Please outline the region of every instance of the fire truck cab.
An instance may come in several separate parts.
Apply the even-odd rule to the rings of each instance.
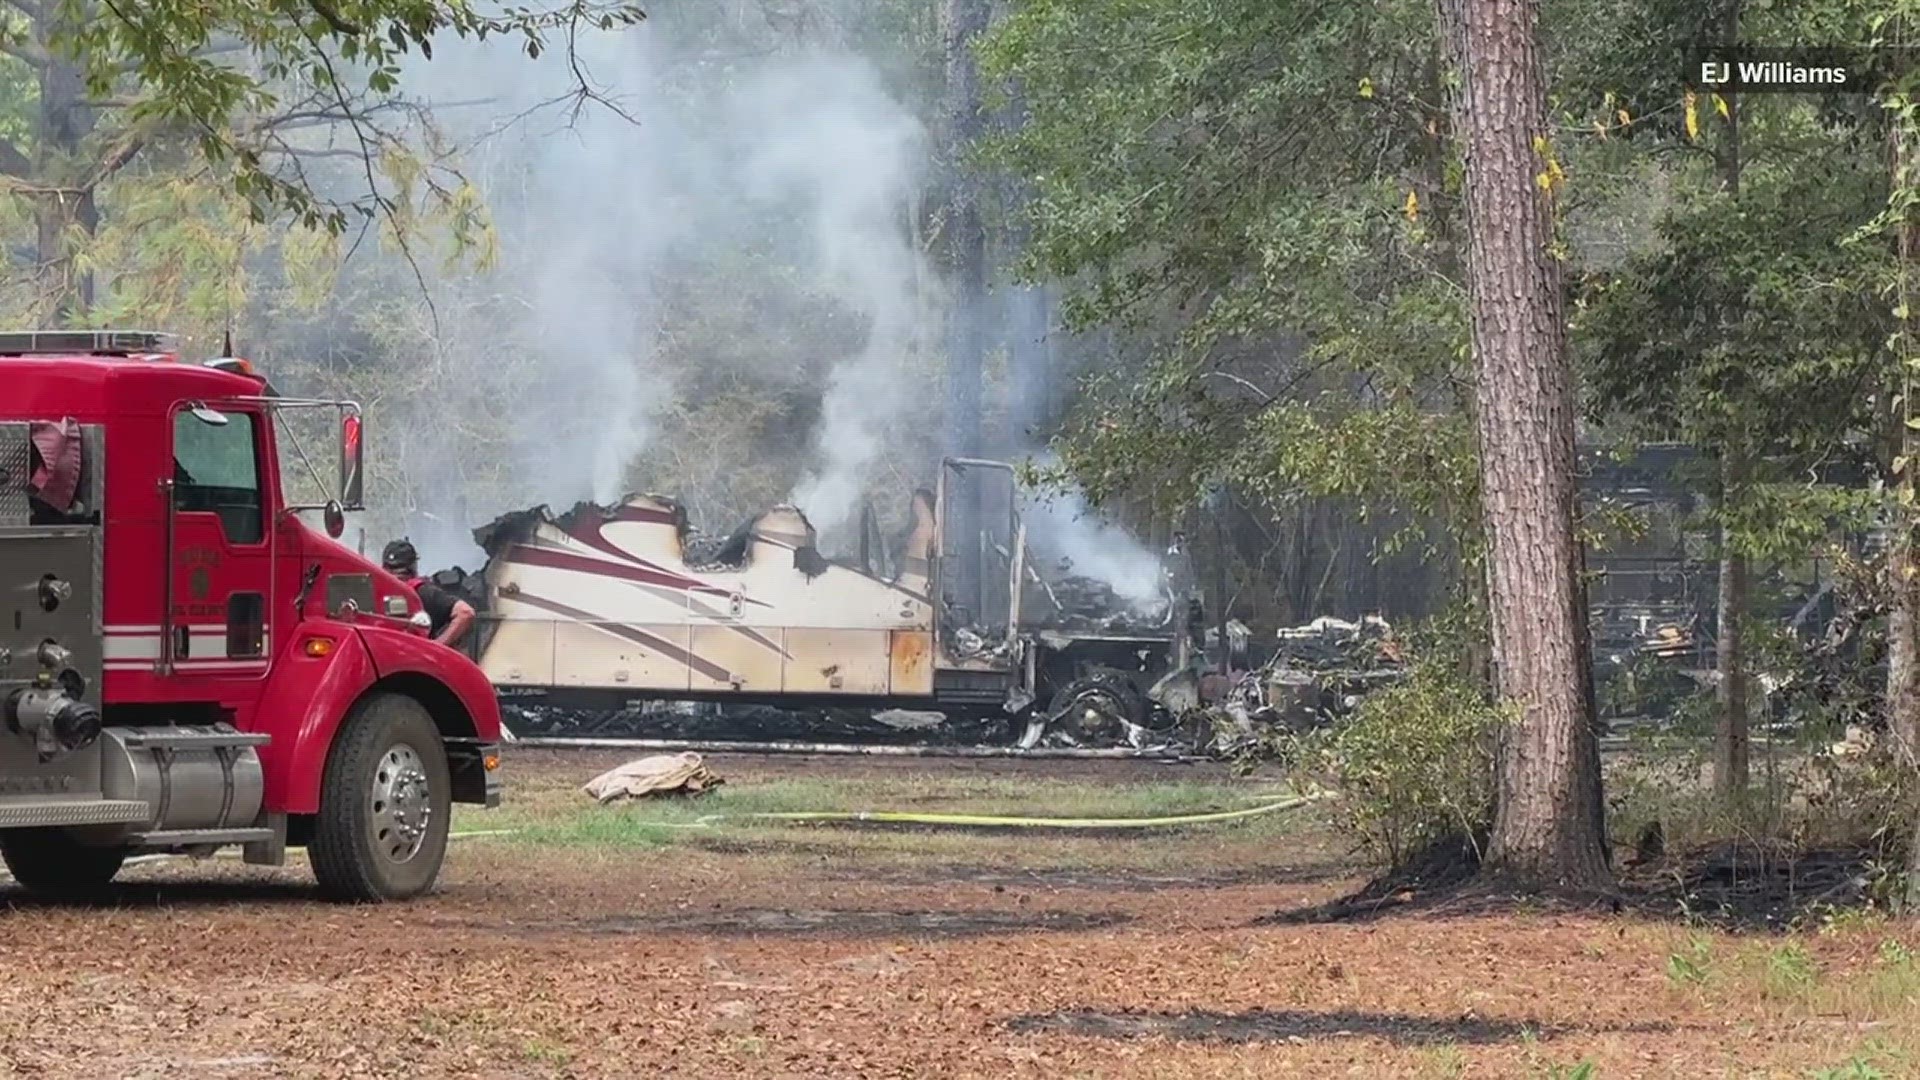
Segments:
[[[355,403],[282,397],[243,359],[184,362],[168,335],[118,331],[0,332],[0,791],[0,856],[26,889],[73,894],[105,886],[134,852],[204,853],[239,844],[248,863],[280,864],[287,846],[305,846],[322,891],[345,900],[399,899],[427,891],[439,877],[452,801],[497,805],[499,708],[487,679],[468,658],[429,639],[419,597],[403,582],[339,542],[346,510],[361,508],[362,418]],[[295,410],[320,410],[337,440],[338,477],[324,482],[286,420]],[[279,465],[284,451],[332,497],[304,505],[291,501]],[[320,512],[324,528],[309,527],[298,512]]]

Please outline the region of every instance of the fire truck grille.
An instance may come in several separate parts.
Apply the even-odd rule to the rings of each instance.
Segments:
[[[31,520],[28,499],[30,452],[29,425],[9,422],[0,426],[0,527],[27,526]]]

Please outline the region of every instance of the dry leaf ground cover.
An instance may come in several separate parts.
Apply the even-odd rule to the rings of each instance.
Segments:
[[[457,841],[440,893],[409,905],[340,908],[313,900],[303,865],[269,872],[222,860],[138,865],[108,904],[86,909],[39,904],[0,890],[0,1077],[1326,1077],[1920,1076],[1920,939],[1891,922],[1842,914],[1787,935],[1731,935],[1638,916],[1513,911],[1465,916],[1428,913],[1332,924],[1276,924],[1267,917],[1341,897],[1364,876],[1311,818],[1274,816],[1150,835],[911,831],[700,820],[761,810],[890,808],[1132,816],[1247,804],[1281,788],[1189,767],[1101,764],[721,758],[722,791],[691,804],[594,808],[574,787],[620,757],[523,751],[511,758],[510,808],[459,816],[458,829],[512,832]]]

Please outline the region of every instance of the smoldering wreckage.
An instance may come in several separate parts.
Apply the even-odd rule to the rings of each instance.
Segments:
[[[1207,609],[1189,553],[1179,538],[1162,557],[1152,596],[1128,595],[1049,550],[1045,534],[1030,538],[1014,467],[1002,462],[948,458],[933,487],[911,492],[905,527],[889,534],[872,503],[862,506],[852,550],[825,555],[813,523],[794,505],[775,506],[725,533],[701,532],[680,503],[662,495],[631,495],[610,506],[584,502],[558,515],[545,506],[508,513],[474,531],[488,561],[474,574],[456,566],[434,577],[481,613],[464,646],[497,687],[511,728],[522,736],[800,747],[835,745],[1234,756],[1279,735],[1322,727],[1352,712],[1366,694],[1406,674],[1405,644],[1384,618],[1322,618],[1264,635]],[[1871,598],[1843,596],[1829,584],[1796,615],[1805,671],[1760,672],[1761,697],[1774,725],[1791,727],[1845,699],[1857,666],[1877,662],[1863,629],[1873,614]],[[1653,685],[1704,685],[1699,618],[1669,604],[1651,609],[1628,599],[1595,606],[1596,678],[1605,696],[1646,697]],[[1643,703],[1607,710],[1611,727],[1648,721]],[[1848,715],[1844,725],[1873,727],[1873,717]]]
[[[797,506],[775,506],[724,534],[702,533],[679,503],[661,495],[631,495],[610,506],[583,502],[558,515],[545,506],[508,513],[474,531],[488,558],[481,570],[443,569],[434,580],[472,603],[480,618],[464,647],[498,688],[509,723],[521,735],[715,741],[1007,747],[1016,751],[1110,748],[1141,752],[1224,753],[1277,726],[1310,726],[1349,710],[1365,689],[1398,676],[1402,659],[1391,627],[1376,617],[1352,623],[1329,618],[1281,632],[1266,650],[1239,621],[1211,625],[1183,542],[1165,552],[1155,595],[1137,599],[1045,552],[1045,536],[1030,539],[1014,469],[1003,462],[947,458],[934,486],[911,493],[906,528],[888,535],[871,503],[862,507],[854,550],[830,556],[819,550],[817,529]]]

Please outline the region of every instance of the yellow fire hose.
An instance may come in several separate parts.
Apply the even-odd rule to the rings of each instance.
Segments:
[[[801,823],[812,822],[841,822],[938,825],[968,827],[1054,828],[1067,829],[1113,829],[1175,826],[1228,821],[1288,810],[1331,797],[1331,792],[1300,795],[1238,810],[1145,818],[1054,818],[967,814],[882,811],[813,811],[707,815],[697,820],[696,825],[742,819]]]

